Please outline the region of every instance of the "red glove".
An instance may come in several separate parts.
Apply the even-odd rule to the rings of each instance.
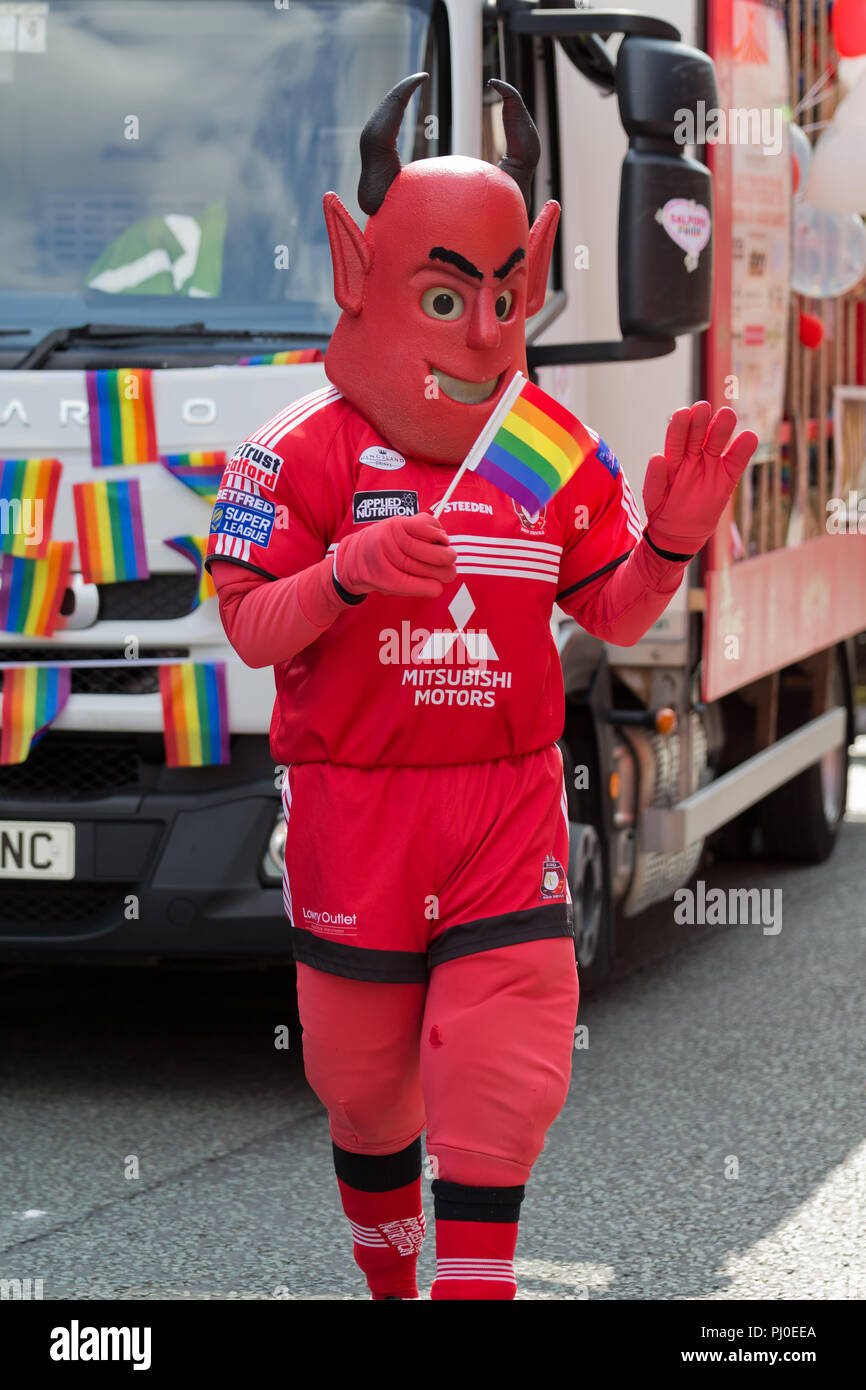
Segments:
[[[440,594],[444,586],[456,579],[456,552],[449,546],[447,532],[429,512],[415,515],[394,517],[367,525],[340,541],[335,559],[334,572],[339,585],[352,594],[364,594],[372,591],[395,595],[434,597]]]
[[[758,438],[752,430],[742,431],[729,443],[737,418],[733,409],[723,406],[710,420],[711,406],[706,400],[676,411],[670,420],[666,434],[664,454],[653,455],[648,464],[643,490],[643,498],[647,516],[646,536],[655,549],[684,557],[696,554],[714,532],[726,505],[758,444]]]

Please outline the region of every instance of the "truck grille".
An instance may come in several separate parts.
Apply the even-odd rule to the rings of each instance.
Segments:
[[[30,882],[25,885],[4,884],[2,920],[0,937],[29,936],[43,938],[49,936],[74,936],[94,934],[118,919],[128,889],[116,883],[104,886],[68,883],[45,884]]]
[[[198,577],[191,569],[189,573],[175,574],[156,574],[147,579],[98,585],[99,599],[99,619],[105,621],[122,621],[126,620],[155,621],[176,619],[191,613],[199,583]]]
[[[136,743],[127,741],[76,739],[48,734],[41,739],[24,763],[0,766],[0,800],[65,800],[69,801],[97,799],[107,794],[119,792],[135,792],[139,785],[141,774],[140,758]]]
[[[159,648],[140,651],[140,662],[131,661],[125,666],[103,667],[74,667],[71,671],[71,694],[100,694],[127,695],[156,693],[159,689],[158,666],[141,665],[143,661],[159,661],[170,658],[183,660],[190,656],[187,648]],[[8,659],[25,662],[58,662],[81,660],[117,660],[122,654],[119,648],[55,647],[16,647],[7,649]],[[0,672],[0,688],[2,688],[2,672]]]

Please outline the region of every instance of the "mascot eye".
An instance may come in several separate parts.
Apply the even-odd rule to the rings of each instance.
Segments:
[[[462,315],[464,307],[463,299],[457,291],[441,287],[434,287],[425,291],[421,299],[421,306],[424,312],[430,317],[442,320],[456,320]]]
[[[495,302],[495,311],[498,319],[504,319],[509,312],[513,301],[513,296],[511,291],[503,291],[497,298]]]

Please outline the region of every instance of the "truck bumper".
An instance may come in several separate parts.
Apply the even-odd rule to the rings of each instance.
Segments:
[[[838,705],[749,759],[678,804],[669,808],[650,807],[644,814],[642,848],[649,851],[675,853],[704,838],[817,761],[826,753],[846,743],[848,738],[848,715],[844,707]]]
[[[8,960],[66,956],[289,957],[291,953],[279,879],[268,881],[261,870],[269,839],[280,812],[279,779],[264,736],[235,737],[229,767],[166,769],[161,752],[147,737],[97,740],[49,733],[20,769],[0,768],[0,820],[61,821],[75,825],[75,878],[67,881],[0,879],[0,957]]]

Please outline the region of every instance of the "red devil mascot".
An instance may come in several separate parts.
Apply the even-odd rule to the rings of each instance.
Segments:
[[[395,146],[407,104],[425,73],[398,83],[362,132],[359,202],[368,219],[362,232],[334,192],[323,199],[341,315],[324,362],[329,385],[288,406],[239,446],[226,468],[211,523],[208,559],[228,640],[248,665],[275,667],[273,757],[287,768],[282,794],[287,822],[284,893],[295,957],[306,1076],[328,1111],[337,1181],[359,1264],[374,1299],[417,1299],[416,1264],[424,1233],[421,1188],[423,1130],[434,1182],[437,1268],[433,1300],[512,1299],[516,1290],[513,1261],[525,1185],[568,1089],[578,995],[567,865],[568,834],[559,739],[564,723],[563,677],[549,627],[554,600],[590,633],[620,645],[635,643],[664,610],[689,560],[710,536],[758,440],[746,431],[730,441],[737,417],[702,402],[673,414],[662,453],[649,461],[644,495],[646,526],[614,454],[600,448],[541,512],[531,514],[476,473],[466,473],[437,520],[432,512],[517,370],[526,373],[525,320],[542,306],[560,207],[548,201],[529,226],[530,183],[539,154],[538,134],[516,90],[499,81],[508,151],[499,167],[460,156],[401,163]]]

